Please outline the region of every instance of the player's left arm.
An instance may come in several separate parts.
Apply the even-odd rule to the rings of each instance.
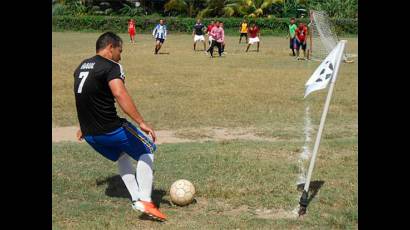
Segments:
[[[168,30],[167,31],[167,27],[165,24],[164,29],[164,38],[168,37],[167,36]]]

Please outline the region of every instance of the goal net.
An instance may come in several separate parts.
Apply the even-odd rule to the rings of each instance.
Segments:
[[[335,28],[333,24],[330,20],[327,14],[323,11],[310,10],[309,36],[310,40],[308,44],[308,59],[320,61],[326,58],[326,57],[333,49],[338,44],[339,40],[335,31]],[[346,51],[343,57],[345,62],[352,62],[353,55],[346,54]]]

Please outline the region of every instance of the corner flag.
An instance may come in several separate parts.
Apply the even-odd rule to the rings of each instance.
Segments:
[[[319,66],[307,82],[306,85],[305,97],[314,91],[326,88],[330,81],[330,88],[329,88],[320,122],[312,155],[310,162],[307,176],[302,195],[299,204],[300,204],[299,215],[303,215],[306,211],[308,203],[308,193],[312,174],[323,130],[332,94],[333,90],[340,66],[345,46],[346,40],[341,40],[337,45],[329,54],[325,59]]]
[[[341,48],[341,42],[339,42],[336,46],[323,61],[318,67],[306,83],[305,86],[306,87],[305,94],[304,98],[305,98],[312,92],[318,90],[323,89],[327,87],[332,77],[336,63],[338,63],[338,59],[340,52],[344,52]]]

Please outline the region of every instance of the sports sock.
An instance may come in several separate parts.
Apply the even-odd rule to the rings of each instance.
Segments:
[[[118,167],[120,175],[125,185],[131,196],[132,201],[134,201],[138,200],[139,196],[138,197],[139,190],[134,171],[134,169],[127,154],[123,154],[118,160]]]
[[[136,176],[140,191],[139,196],[140,200],[144,201],[151,202],[151,197],[153,181],[153,168],[152,170],[153,165],[154,155],[152,154],[142,154],[139,159],[139,160],[137,164],[137,176]]]

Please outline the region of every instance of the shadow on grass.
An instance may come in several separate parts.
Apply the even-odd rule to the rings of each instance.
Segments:
[[[309,187],[309,191],[308,204],[310,203],[312,199],[316,196],[319,190],[323,185],[326,182],[322,181],[311,181]],[[297,190],[299,191],[303,191],[305,183],[297,185]]]
[[[131,197],[124,183],[119,175],[114,175],[101,180],[96,179],[96,185],[99,186],[103,185],[108,184],[108,185],[105,191],[105,194],[110,197],[122,198],[126,198],[130,200],[131,200]],[[161,204],[166,204],[170,206],[171,206],[171,202],[162,198],[166,195],[166,191],[165,191],[161,189],[153,189],[152,194],[152,200],[157,207],[160,207]]]

